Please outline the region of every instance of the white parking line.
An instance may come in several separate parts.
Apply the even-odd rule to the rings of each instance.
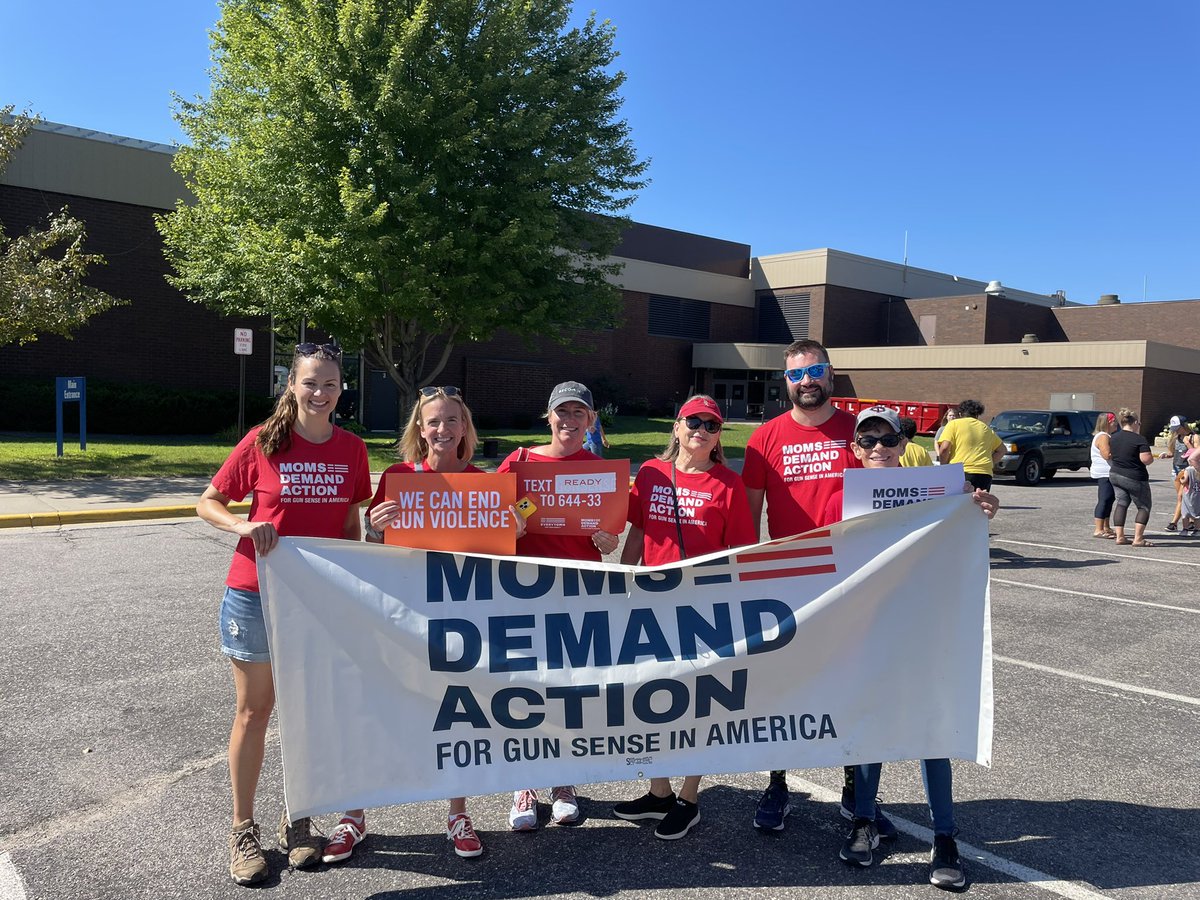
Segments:
[[[1200,614],[1200,608],[1183,607],[1151,602],[1059,588],[992,577],[990,582],[1083,597],[1090,599],[1105,600],[1114,602],[1138,605],[1179,612],[1194,614]]]
[[[1119,553],[1065,546],[1045,544],[997,538],[993,538],[992,542],[1079,553],[1089,556],[1106,556],[1121,559],[1136,559],[1185,566],[1200,567],[1200,562],[1185,561],[1176,559],[1154,557],[1145,555],[1143,551],[1133,547],[1130,552]],[[1110,541],[1105,546],[1115,546]]]
[[[1106,900],[1105,896],[1077,883],[1058,879],[1051,875],[1025,866],[959,840],[957,844],[961,858],[980,864],[1037,888],[1070,900]],[[818,802],[831,803],[840,803],[840,793],[804,779],[800,779],[789,773],[788,780],[790,784],[810,793]],[[933,840],[933,831],[928,828],[895,815],[889,809],[888,816],[898,829],[930,845]]]
[[[1059,669],[1031,662],[1011,658],[993,653],[993,660],[1029,669],[1110,688],[1196,706],[1200,706],[1200,699],[1138,686]]]
[[[22,878],[11,859],[11,854],[7,853],[0,853],[0,900],[26,900],[27,896]]]

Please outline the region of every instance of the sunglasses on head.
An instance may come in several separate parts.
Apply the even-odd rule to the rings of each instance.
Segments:
[[[870,435],[860,435],[855,438],[855,442],[864,449],[869,450],[873,449],[877,443],[881,444],[887,448],[895,448],[899,443],[902,436],[898,434],[892,433],[880,436]]]
[[[445,386],[428,386],[420,388],[420,392],[423,397],[433,397],[440,393],[448,397],[453,397],[462,396],[458,387],[450,385]]]
[[[830,363],[821,363],[819,364],[814,364],[804,367],[795,368],[786,370],[785,374],[788,380],[793,383],[799,383],[806,375],[813,380],[818,380],[824,377],[830,367]]]
[[[689,416],[683,420],[687,429],[693,431],[704,430],[711,434],[715,434],[719,432],[722,427],[721,423],[713,420],[704,420],[696,416]]]
[[[334,359],[340,359],[342,355],[342,349],[335,344],[331,343],[318,344],[309,342],[295,344],[295,352],[304,357],[319,355],[327,356]]]

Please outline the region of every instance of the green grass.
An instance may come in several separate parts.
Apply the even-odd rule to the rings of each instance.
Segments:
[[[212,477],[233,448],[233,441],[200,436],[160,437],[97,435],[90,436],[87,451],[79,451],[77,435],[73,446],[69,438],[64,441],[64,457],[58,458],[53,434],[0,435],[0,480],[25,481],[65,480],[106,477],[166,477],[187,476]],[[605,454],[610,458],[629,458],[637,464],[659,453],[666,443],[672,420],[659,418],[619,417],[608,435],[612,448]],[[548,443],[549,432],[545,422],[525,431],[480,433],[481,440],[490,437],[499,440],[499,457],[494,460],[476,458],[477,465],[493,465],[517,447]],[[372,469],[378,471],[396,461],[395,436],[370,435],[365,437]],[[728,456],[740,459],[753,427],[749,425],[732,424],[723,429],[722,440]]]

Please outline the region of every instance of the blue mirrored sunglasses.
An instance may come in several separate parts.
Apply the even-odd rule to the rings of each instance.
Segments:
[[[785,374],[789,382],[796,383],[800,382],[806,375],[813,380],[818,380],[824,377],[831,365],[827,363],[813,364],[806,367],[795,368],[786,370]]]

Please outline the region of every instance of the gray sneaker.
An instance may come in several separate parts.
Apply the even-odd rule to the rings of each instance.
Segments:
[[[321,860],[322,848],[320,838],[312,833],[313,827],[311,819],[306,817],[289,824],[286,811],[283,812],[278,832],[279,846],[287,852],[290,866],[294,868],[302,868],[315,865]]]
[[[269,870],[261,844],[259,827],[251,818],[235,824],[229,836],[230,857],[230,874],[233,881],[240,885],[253,884],[266,878]]]
[[[939,888],[951,891],[960,891],[966,887],[966,878],[954,838],[949,835],[936,834],[931,854],[930,873],[930,883]]]

